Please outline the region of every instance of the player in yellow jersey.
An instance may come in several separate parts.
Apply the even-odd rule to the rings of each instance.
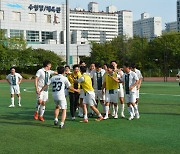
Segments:
[[[101,114],[97,108],[94,106],[96,105],[95,96],[94,90],[92,86],[92,82],[91,78],[86,72],[87,69],[86,66],[82,66],[81,65],[80,70],[82,74],[82,75],[78,80],[78,81],[81,85],[83,89],[85,95],[83,100],[83,104],[84,118],[83,122],[87,123],[88,122],[87,109],[87,105],[89,105],[92,110],[96,113],[96,116],[97,114],[99,118],[95,120],[99,121],[103,120],[103,118]]]
[[[107,73],[104,74],[104,78],[102,90],[104,93],[104,88],[106,91],[106,95],[105,102],[106,100],[105,107],[105,115],[104,119],[108,119],[109,107],[110,103],[113,103],[114,104],[115,114],[114,118],[117,119],[118,117],[118,109],[117,105],[118,101],[118,94],[119,80],[117,76],[117,73],[114,72],[114,66],[109,64]]]
[[[70,107],[70,111],[72,119],[73,120],[75,120],[75,116],[76,110],[79,105],[79,93],[73,91],[69,89],[69,93]],[[79,66],[78,65],[74,65],[73,68],[73,72],[69,74],[68,75],[67,77],[72,86],[76,89],[80,89],[80,84],[76,82],[81,76],[81,74],[79,70]]]

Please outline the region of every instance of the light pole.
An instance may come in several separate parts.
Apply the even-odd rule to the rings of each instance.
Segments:
[[[77,44],[77,63],[78,65],[79,53],[79,46]]]
[[[69,0],[66,0],[66,64],[69,65],[70,64],[69,60],[69,56],[70,44],[70,28],[69,25],[70,27],[69,20],[69,10],[70,12],[69,7]]]

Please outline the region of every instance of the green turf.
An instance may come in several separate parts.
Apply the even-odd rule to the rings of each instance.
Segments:
[[[36,96],[34,92],[33,82],[24,82],[21,86],[22,96],[22,107],[8,108],[10,103],[9,92],[9,88],[7,83],[0,83],[0,153],[24,153],[28,153],[32,154],[41,153],[89,153],[95,153],[99,154],[110,153],[144,153],[179,153],[180,149],[180,88],[177,83],[144,82],[141,91],[141,97],[139,106],[141,117],[139,120],[128,121],[127,119],[110,119],[106,121],[97,122],[93,119],[95,118],[89,119],[89,123],[86,124],[78,122],[82,119],[78,118],[76,120],[71,122],[68,109],[68,115],[66,123],[66,129],[61,130],[57,127],[53,127],[53,114],[54,104],[50,93],[50,101],[47,104],[45,115],[45,122],[43,123],[33,120],[34,109],[36,100]],[[24,88],[28,89],[25,93],[22,89]],[[126,109],[126,117],[128,117],[127,108]]]

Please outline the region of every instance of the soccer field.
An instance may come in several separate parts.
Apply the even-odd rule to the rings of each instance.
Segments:
[[[131,121],[124,119],[112,119],[96,122],[94,118],[90,118],[88,123],[80,123],[81,118],[77,118],[76,121],[71,121],[69,111],[68,109],[68,116],[66,122],[66,128],[61,130],[53,125],[54,113],[54,104],[51,95],[46,107],[45,118],[45,122],[43,122],[33,120],[33,116],[35,108],[36,98],[33,82],[25,82],[21,84],[22,106],[21,108],[17,106],[17,99],[15,99],[16,108],[7,108],[10,104],[9,87],[7,83],[0,83],[0,153],[13,153],[17,154],[26,153],[34,154],[39,153],[79,153],[87,154],[92,153],[102,154],[109,153],[115,154],[126,153],[179,153],[180,149],[180,88],[177,83],[170,82],[166,83],[160,82],[143,82],[141,90],[139,109],[141,117],[139,120],[135,119]],[[126,108],[126,118],[129,116]],[[22,90],[26,87],[26,91]]]

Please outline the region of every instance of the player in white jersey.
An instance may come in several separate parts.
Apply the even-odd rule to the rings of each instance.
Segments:
[[[176,76],[178,77],[179,81],[179,87],[180,85],[180,70]]]
[[[36,74],[35,83],[35,85],[36,93],[39,94],[39,92],[45,84],[47,84],[51,75],[56,74],[58,73],[56,72],[55,72],[49,69],[51,69],[51,62],[47,60],[43,62],[43,68],[38,70]],[[36,110],[34,115],[34,119],[37,120],[38,120],[38,115],[40,121],[44,121],[44,117],[43,117],[45,110],[45,104],[48,99],[48,88],[47,88],[39,95],[37,95],[37,99]]]
[[[143,78],[142,73],[141,75],[141,71],[136,68],[135,64],[133,64],[132,67],[132,71],[136,73],[139,79],[138,85],[137,86],[136,99],[136,103],[138,106],[139,98],[139,93],[141,85]]]
[[[16,94],[18,98],[18,104],[20,108],[21,106],[21,99],[20,90],[20,86],[19,86],[22,80],[22,76],[18,73],[17,74],[14,67],[13,67],[10,69],[11,73],[6,77],[7,81],[10,85],[11,101],[11,105],[8,107],[15,107],[14,102],[14,94]]]
[[[101,63],[95,63],[95,67],[96,69],[91,72],[91,77],[93,82],[93,86],[95,94],[95,97],[97,105],[98,105],[98,102],[99,100],[103,108],[103,111],[105,111],[105,95],[106,94],[102,93],[103,77],[105,73],[105,70],[103,69],[102,68],[100,64]]]
[[[123,84],[121,83],[119,83],[118,94],[119,99],[121,104],[120,103],[121,107],[121,117],[124,118],[125,118],[124,111],[125,106],[124,105],[124,93]],[[116,72],[119,78],[122,77],[123,73],[124,74],[122,70],[117,68],[119,67],[118,66],[116,61],[111,61],[111,63],[114,67],[115,68],[115,72]],[[113,112],[112,116],[116,115],[113,113],[115,112],[113,108]]]
[[[40,93],[44,91],[51,83],[52,87],[52,95],[56,106],[55,110],[55,114],[54,125],[58,125],[58,120],[59,112],[60,108],[62,111],[62,115],[61,122],[59,127],[62,128],[64,128],[64,124],[66,117],[67,103],[65,95],[65,89],[66,87],[72,91],[76,92],[80,92],[80,90],[76,89],[73,88],[68,80],[64,75],[65,68],[61,66],[57,68],[58,74],[58,75],[53,76],[49,81],[40,91]]]
[[[139,80],[136,73],[132,71],[131,72],[130,65],[127,63],[126,62],[123,66],[123,69],[125,72],[120,80],[124,83],[125,87],[125,99],[127,103],[128,109],[128,110],[130,114],[129,120],[135,119],[134,118],[135,115],[138,120],[139,118],[139,113],[138,108],[136,104],[136,93],[137,89],[136,87],[138,84]]]

